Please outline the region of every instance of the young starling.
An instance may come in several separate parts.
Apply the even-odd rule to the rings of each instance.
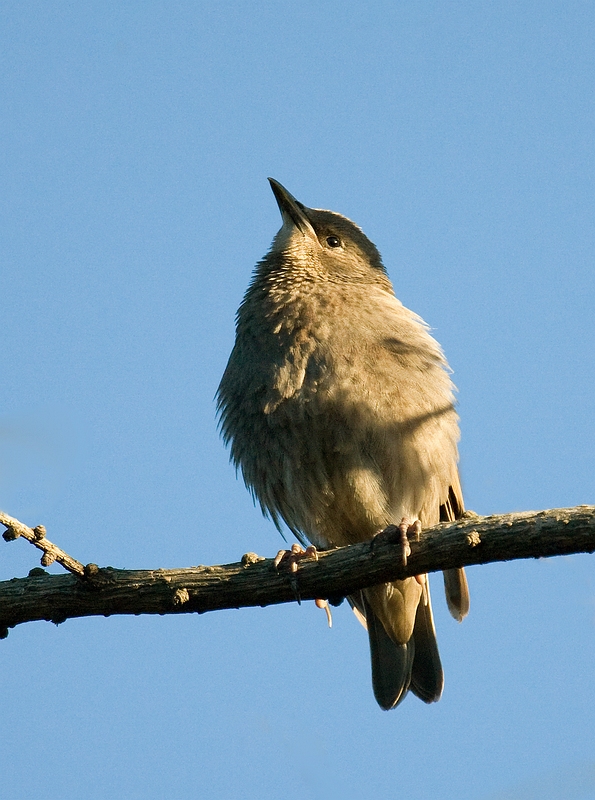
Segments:
[[[337,213],[305,207],[275,180],[269,179],[284,222],[269,251],[259,263],[237,314],[236,341],[217,393],[222,435],[231,446],[231,457],[262,509],[279,526],[283,520],[300,541],[324,549],[367,541],[391,523],[401,527],[406,555],[406,534],[460,516],[464,510],[457,465],[459,430],[448,366],[440,347],[421,318],[404,307],[396,297],[377,248],[354,223]],[[348,598],[369,631],[374,695],[382,709],[394,708],[410,690],[427,703],[440,699],[444,681],[434,629],[427,574],[366,589]],[[444,572],[447,601],[452,615],[459,621],[468,613],[469,594],[463,569]]]

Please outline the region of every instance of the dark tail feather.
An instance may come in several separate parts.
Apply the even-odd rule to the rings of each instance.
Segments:
[[[365,614],[369,637],[371,656],[373,690],[376,699],[381,708],[389,710],[395,707],[406,695],[410,685],[414,660],[415,649],[413,637],[407,644],[396,644],[388,635],[362,594],[361,603]],[[359,597],[356,605],[360,606]]]
[[[429,596],[428,592],[426,605],[423,596],[418,606],[412,639],[415,643],[415,648],[410,687],[411,691],[427,704],[440,700],[444,682],[443,672],[439,655]]]

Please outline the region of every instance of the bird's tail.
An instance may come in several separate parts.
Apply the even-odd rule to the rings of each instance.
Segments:
[[[391,597],[393,587],[388,584],[374,588],[373,594],[367,589],[355,596],[349,600],[365,619],[370,643],[373,688],[375,697],[381,708],[388,710],[396,707],[410,690],[425,702],[430,703],[439,700],[443,686],[443,673],[438,650],[429,593],[429,583],[425,575],[425,585],[416,609],[412,632],[407,641],[399,643],[396,638],[401,635],[402,624],[397,624],[397,635],[394,629],[387,632],[386,628],[391,624],[387,619],[385,606],[380,610],[384,623],[375,609],[378,605],[378,593],[384,591]]]

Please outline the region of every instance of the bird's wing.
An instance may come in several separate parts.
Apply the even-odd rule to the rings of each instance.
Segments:
[[[445,591],[448,608],[452,616],[459,622],[468,614],[470,602],[468,585],[464,568],[457,568],[443,571]],[[449,522],[461,518],[464,512],[464,507],[460,482],[458,474],[455,474],[448,492],[448,498],[440,507],[440,521]]]

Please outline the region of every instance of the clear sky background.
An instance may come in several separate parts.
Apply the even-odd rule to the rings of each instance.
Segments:
[[[253,269],[281,223],[266,177],[274,176],[305,204],[347,214],[378,244],[400,299],[428,320],[453,366],[462,423],[461,466],[467,506],[482,514],[595,502],[594,142],[595,6],[587,1],[472,2],[305,0],[301,2],[25,2],[0,7],[0,294],[2,305],[0,368],[0,508],[31,525],[45,523],[49,537],[81,561],[126,568],[164,568],[237,561],[248,549],[271,557],[283,543],[235,475],[216,430],[214,395],[232,345],[235,313]],[[20,626],[0,643],[0,795],[15,800],[210,798],[228,800],[405,797],[409,800],[585,800],[595,797],[595,579],[592,555],[470,568],[471,614],[460,626],[449,618],[437,579],[433,599],[447,684],[441,702],[428,707],[411,695],[395,712],[380,712],[371,693],[367,637],[345,604],[335,612],[332,631],[312,603],[193,616],[91,619]],[[35,550],[22,541],[0,545],[0,579],[24,575],[39,562]]]

